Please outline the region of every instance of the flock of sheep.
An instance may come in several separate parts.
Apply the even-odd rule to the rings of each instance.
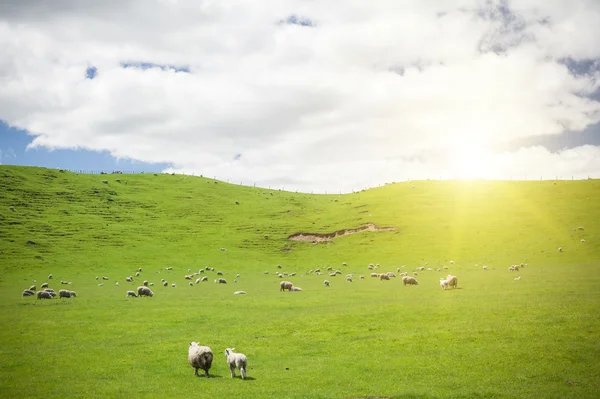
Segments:
[[[23,290],[22,295],[24,297],[34,296],[38,299],[51,299],[57,296],[57,294],[53,288],[49,288],[49,283],[43,283],[40,288],[40,291],[36,291],[38,286],[34,285],[31,286],[27,289]],[[61,289],[58,293],[59,298],[71,298],[77,296],[75,291]],[[71,282],[61,281],[61,284],[71,284]],[[48,280],[51,280],[53,277],[52,273],[48,276]]]

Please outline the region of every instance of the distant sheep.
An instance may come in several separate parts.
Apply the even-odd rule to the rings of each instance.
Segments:
[[[448,267],[447,266],[443,266],[443,270],[448,270]]]
[[[235,290],[234,295],[242,295],[247,293],[244,291],[236,291]]]
[[[223,275],[224,274],[220,271],[216,271],[218,272],[215,274],[219,275]]]
[[[201,278],[197,278],[195,281],[195,284],[197,284],[201,282]]]
[[[386,275],[387,273],[388,277],[393,277],[395,278],[396,276],[397,275],[392,272],[387,272]]]
[[[481,269],[485,270],[489,270],[488,266],[485,265],[481,267],[483,268]]]
[[[324,284],[327,288],[328,287],[330,286],[330,282],[328,280],[324,280]]]
[[[203,277],[199,280],[202,282],[206,282],[208,281],[208,277],[206,276]]]
[[[137,295],[134,291],[129,290],[126,294],[126,298],[131,297],[137,297]]]
[[[127,278],[126,276],[126,281],[131,282],[133,281],[133,277],[132,276],[128,276]]]
[[[48,288],[49,284],[48,286],[48,283],[43,283],[41,286],[42,290],[44,288]]]
[[[289,291],[301,292],[303,290],[300,287],[292,286]]]
[[[37,295],[37,299],[52,299],[53,297],[50,292],[42,291],[38,291],[36,295]]]
[[[379,277],[379,274],[377,273],[371,273],[370,276],[375,278]]]
[[[148,287],[144,286],[140,286],[137,288],[137,292],[139,297],[146,296],[153,297],[153,293]]]
[[[140,273],[138,272],[136,272],[135,275],[137,277],[139,277]]]
[[[221,278],[220,278],[216,280],[218,284],[227,284],[227,281],[225,279]]]
[[[280,284],[280,291],[284,291],[287,289],[289,292],[293,286],[293,283],[288,281],[281,281]]]
[[[191,342],[188,351],[188,358],[189,364],[193,367],[195,371],[194,375],[198,377],[198,369],[203,369],[207,378],[209,377],[209,370],[211,367],[213,359],[213,354],[211,349],[207,346],[201,346],[196,342]]]
[[[425,267],[421,266],[422,267],[419,267],[415,270],[420,271],[426,270],[425,269]]]
[[[404,276],[402,279],[402,281],[405,286],[408,285],[418,285],[418,281],[414,278],[410,276]]]
[[[138,272],[142,272],[142,268],[138,268]]]
[[[561,247],[559,247],[558,250],[559,252],[563,252],[563,248]]]
[[[51,274],[49,274],[48,279],[52,279],[53,277],[53,275]]]
[[[174,288],[176,288],[176,284],[174,282],[171,286]]]
[[[59,298],[70,298],[71,296],[71,292],[67,290],[59,290]]]
[[[451,259],[449,263],[451,264],[454,264],[454,261],[452,260]]]
[[[352,283],[353,282],[351,277],[347,277],[346,280],[347,283]]]
[[[380,281],[387,280],[388,280],[389,282],[390,278],[387,274],[381,274],[379,275]]]
[[[148,286],[149,282],[146,280],[144,280],[143,283],[144,286]]]
[[[163,284],[163,286],[166,286],[164,287],[168,286],[168,282],[166,281],[164,281]]]
[[[360,279],[365,279],[365,276],[364,275],[360,275],[359,278]]]
[[[188,280],[192,280],[193,276],[189,275],[185,275],[184,278],[184,279]]]
[[[580,241],[581,243],[585,243],[585,239],[581,239]]]
[[[578,229],[579,230],[584,230],[584,227],[583,226],[579,226]]]
[[[516,281],[520,280],[521,277],[519,276],[513,279],[516,280],[518,280]]]
[[[35,292],[36,290],[36,285],[32,285],[28,290],[33,291]]]
[[[24,290],[22,294],[23,297],[30,296],[36,295],[35,294],[35,292],[31,290]]]
[[[448,275],[446,278],[449,287],[451,287],[455,289],[457,288],[458,280],[456,276]]]
[[[240,370],[241,378],[244,379],[246,378],[247,358],[244,354],[238,353],[234,353],[235,348],[226,348],[224,353],[225,353],[227,363],[230,369],[231,377],[234,378],[235,376],[235,369],[237,368]]]
[[[109,278],[105,276],[103,276],[102,279],[105,280],[109,280]]]

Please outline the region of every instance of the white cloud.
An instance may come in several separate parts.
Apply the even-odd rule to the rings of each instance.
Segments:
[[[592,0],[562,1],[523,0],[510,2],[510,13],[502,8],[505,2],[468,0],[438,1],[381,1],[376,5],[356,0],[339,4],[299,1],[160,1],[94,2],[59,1],[51,8],[41,1],[17,2],[0,9],[0,119],[36,135],[33,146],[106,150],[116,156],[141,161],[170,163],[173,170],[307,191],[345,191],[406,179],[467,176],[478,159],[486,159],[485,177],[506,178],[516,174],[600,175],[600,167],[595,158],[598,148],[588,146],[553,154],[539,147],[509,153],[493,154],[494,145],[525,137],[581,130],[600,121],[600,104],[586,97],[600,88],[600,71],[574,77],[560,60],[569,57],[573,59],[600,58],[600,3]],[[191,73],[154,69],[121,68],[121,63],[142,62],[189,67]],[[292,15],[311,20],[315,27],[278,23]],[[94,65],[99,75],[93,80],[85,79],[85,70]]]

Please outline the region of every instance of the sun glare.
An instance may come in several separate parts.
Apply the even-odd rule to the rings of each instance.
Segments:
[[[483,141],[466,138],[455,144],[452,154],[453,167],[455,177],[459,179],[481,179],[492,178],[491,161],[492,154],[487,145]]]

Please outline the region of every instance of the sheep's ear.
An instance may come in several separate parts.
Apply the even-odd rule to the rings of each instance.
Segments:
[[[229,349],[233,352],[234,350],[235,352],[235,348],[234,348]]]

